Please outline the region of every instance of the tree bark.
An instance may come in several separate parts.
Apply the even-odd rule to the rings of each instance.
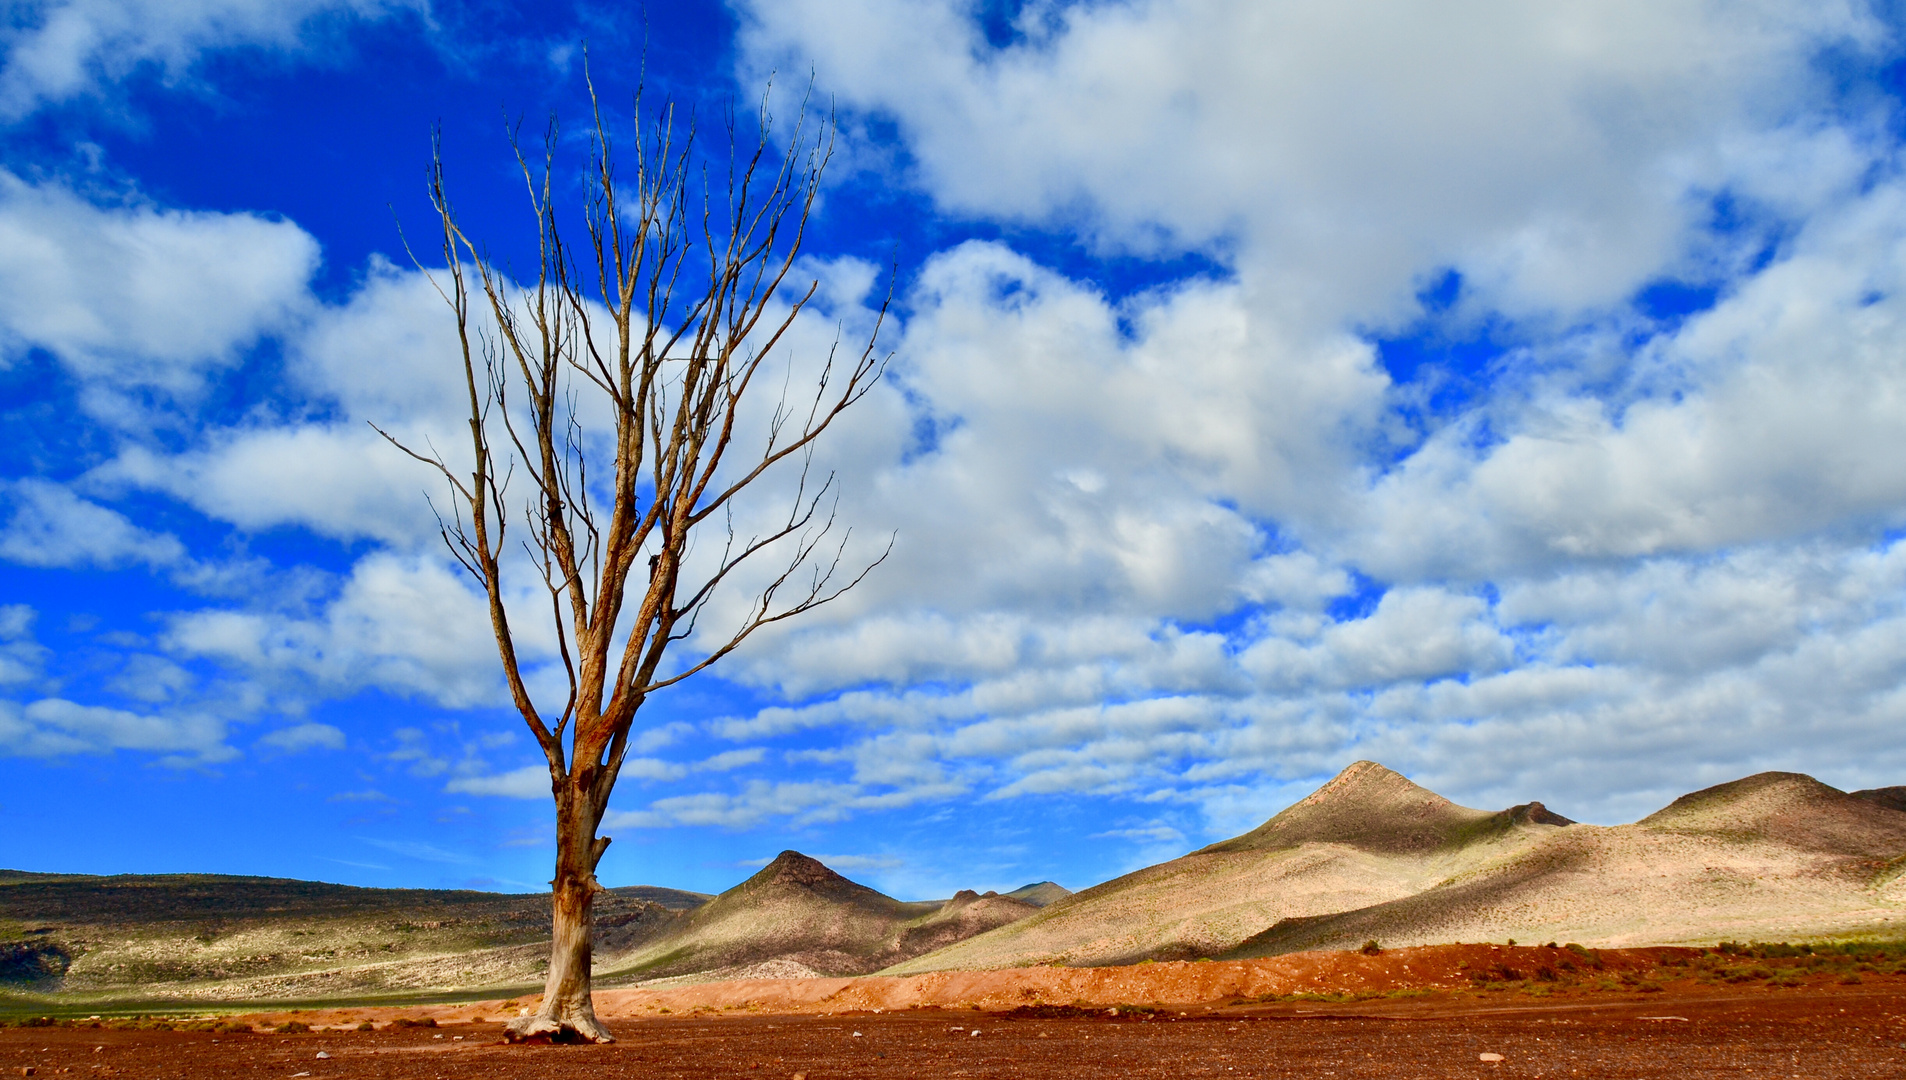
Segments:
[[[439,471],[454,496],[452,514],[439,520],[449,553],[483,586],[506,687],[548,763],[558,822],[550,965],[540,1009],[507,1025],[510,1041],[614,1041],[592,1012],[591,974],[595,869],[609,840],[595,836],[626,754],[636,713],[651,694],[692,676],[725,657],[756,631],[826,605],[860,583],[887,552],[844,581],[849,532],[833,541],[835,476],[810,476],[814,445],[837,417],[871,391],[889,361],[875,352],[891,291],[857,357],[828,350],[809,395],[784,385],[759,442],[744,432],[743,396],[772,381],[819,281],[791,300],[781,290],[796,264],[833,147],[832,120],[811,134],[806,101],[781,152],[764,95],[754,148],[730,140],[726,191],[705,189],[692,131],[678,142],[671,109],[636,126],[643,149],[633,187],[616,183],[610,134],[589,84],[595,124],[578,223],[587,242],[573,249],[559,225],[558,134],[552,122],[540,170],[516,148],[536,217],[539,260],[535,281],[520,287],[457,225],[445,187],[441,148],[433,155],[430,192],[443,234],[444,279],[430,277],[454,313],[469,412],[470,472],[379,431],[405,454]],[[560,710],[539,708],[517,652],[502,578],[512,518],[529,527],[524,552],[543,580],[568,694]],[[736,532],[735,503],[770,470],[795,482],[786,517],[765,518],[759,533]],[[771,561],[737,624],[711,636],[696,630],[720,590],[739,587],[758,556]],[[613,467],[585,462],[583,416],[613,422]],[[695,537],[719,556],[682,578]],[[673,643],[691,640],[698,655],[668,669],[662,663]],[[512,476],[524,476],[534,494],[521,500],[520,518],[506,494]],[[724,464],[739,437],[746,461]]]
[[[545,988],[538,1012],[514,1019],[506,1026],[505,1039],[510,1042],[539,1041],[609,1043],[615,1039],[594,1015],[591,992],[594,895],[600,888],[593,871],[608,840],[594,837],[597,815],[591,811],[589,798],[568,793],[569,798],[558,798],[556,878],[552,881],[552,946]]]

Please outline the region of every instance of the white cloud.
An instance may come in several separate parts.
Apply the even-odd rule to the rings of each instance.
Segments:
[[[0,34],[4,63],[0,70],[0,119],[18,119],[44,104],[104,93],[111,85],[146,67],[157,69],[169,83],[184,80],[204,52],[237,47],[295,48],[301,45],[315,21],[327,16],[377,17],[395,9],[423,9],[424,4],[392,0],[17,0],[8,5],[6,28]]]
[[[293,224],[253,215],[168,210],[137,202],[115,206],[95,205],[56,183],[32,184],[0,171],[0,362],[11,362],[33,347],[50,351],[80,384],[80,401],[91,416],[115,426],[137,429],[150,425],[171,406],[196,404],[211,379],[238,363],[246,346],[294,324],[310,302],[305,285],[319,258],[317,242]]]
[[[16,756],[53,757],[81,754],[102,754],[121,749],[158,752],[162,763],[179,766],[225,761],[237,756],[237,751],[224,744],[228,724],[212,715],[188,712],[172,715],[140,714],[113,708],[84,705],[60,698],[44,698],[24,705],[0,700],[0,745]]]
[[[363,283],[342,306],[314,307],[287,340],[287,377],[321,419],[281,421],[266,417],[206,433],[197,446],[178,453],[131,445],[93,474],[94,483],[161,490],[215,518],[252,531],[291,524],[344,542],[369,537],[401,548],[433,547],[439,542],[437,521],[425,499],[428,492],[447,515],[453,510],[441,478],[388,443],[370,425],[384,429],[421,451],[440,450],[454,466],[467,459],[467,406],[451,317],[439,295],[421,272],[400,272],[374,258]]]
[[[1162,0],[1125,4],[1026,5],[1019,17],[1019,40],[998,49],[984,42],[973,6],[953,0],[780,0],[745,4],[741,41],[748,70],[815,68],[822,87],[845,105],[896,121],[924,189],[953,211],[1084,225],[1118,246],[1213,245],[1230,236],[1288,316],[1367,319],[1404,311],[1420,275],[1439,265],[1456,265],[1498,304],[1518,310],[1595,306],[1617,300],[1688,253],[1685,233],[1702,215],[1698,195],[1733,183],[1737,171],[1816,165],[1736,149],[1828,100],[1832,88],[1812,60],[1829,47],[1857,53],[1883,45],[1887,31],[1862,5],[1635,1],[1538,7],[1488,0],[1406,10],[1379,3],[1264,3],[1257,0]],[[1761,183],[1797,197],[1805,185]]]
[[[814,854],[809,856],[836,871],[848,871],[893,869],[906,865],[904,860],[894,856],[883,855],[835,854]],[[777,856],[767,856],[743,861],[738,864],[744,867],[765,867]]]
[[[1545,797],[1573,816],[1619,818],[1697,773],[1715,780],[1772,764],[1891,784],[1906,665],[1899,545],[1878,541],[1906,521],[1897,432],[1906,429],[1906,203],[1892,130],[1813,62],[1829,48],[1855,68],[1893,46],[1859,6],[1629,1],[1577,7],[1468,2],[1428,9],[1211,0],[1026,6],[1020,42],[995,50],[953,0],[793,0],[744,8],[743,65],[801,52],[848,106],[896,120],[919,183],[943,208],[1086,234],[1105,251],[1204,251],[1218,272],[1120,299],[995,243],[967,243],[927,257],[905,302],[896,368],[821,449],[817,467],[837,470],[860,558],[897,536],[892,556],[859,591],[802,624],[764,634],[720,670],[785,701],[705,728],[745,746],[689,761],[656,756],[698,729],[676,722],[639,737],[626,776],[668,789],[612,826],[815,824],[936,800],[1094,794],[1199,807],[1209,827],[1251,824],[1309,779],[1368,755],[1484,806]],[[480,597],[436,553],[427,472],[380,442],[365,419],[456,455],[461,395],[440,301],[419,275],[377,263],[343,304],[318,304],[307,291],[317,245],[289,222],[90,203],[62,187],[0,177],[0,349],[52,352],[121,443],[77,490],[103,499],[118,485],[162,493],[246,532],[286,526],[371,549],[322,603],[174,614],[162,647],[305,699],[377,688],[461,709],[499,704],[495,651]],[[43,480],[10,484],[15,510],[0,555],[39,566],[184,566],[181,542]],[[1379,336],[1468,334],[1487,324],[1512,346],[1457,404],[1428,406],[1429,385],[1395,386],[1379,362]],[[292,406],[146,440],[265,337],[281,342]],[[445,754],[409,729],[389,756],[461,793],[546,799],[545,767],[492,767],[489,746]],[[864,326],[871,266],[838,259],[802,265],[824,279],[817,315],[795,329],[795,381],[825,354],[834,319]],[[143,735],[134,712],[64,713],[33,704],[0,714],[36,753],[107,727]],[[1636,289],[1665,277],[1716,287],[1720,302],[1681,324],[1633,309]],[[158,704],[191,688],[184,667],[155,657],[129,664],[117,692]],[[125,55],[179,74],[199,38],[159,26]],[[550,655],[534,582],[511,594],[532,666]],[[1451,309],[1419,323],[1415,294],[1453,268],[1464,284]],[[22,629],[0,677],[30,683],[45,661]],[[1146,820],[1106,837],[1163,845],[1181,825]],[[704,625],[719,633],[758,576],[742,576]],[[781,509],[778,477],[740,523],[745,532]],[[42,79],[27,97],[84,92]],[[311,7],[271,16],[294,34]],[[1377,598],[1354,616],[1331,601]]]
[[[856,785],[822,781],[782,781],[748,780],[737,793],[705,792],[656,799],[643,811],[611,810],[603,819],[602,828],[656,828],[676,826],[713,826],[731,829],[744,829],[774,818],[787,818],[796,826],[840,821],[857,811],[892,809],[930,798],[946,797],[949,791],[893,792],[870,792]]]
[[[12,504],[12,512],[0,534],[0,558],[27,566],[111,568],[140,563],[153,569],[174,568],[188,562],[185,547],[175,536],[144,530],[121,513],[79,497],[67,488],[41,479],[27,478],[9,482],[0,481],[0,499]]]
[[[1512,390],[1433,437],[1402,466],[1376,483],[1371,498],[1336,541],[1371,572],[1390,577],[1449,575],[1476,578],[1596,560],[1703,551],[1842,530],[1868,531],[1906,523],[1906,473],[1893,462],[1897,431],[1906,423],[1906,371],[1895,361],[1906,336],[1906,185],[1891,180],[1811,221],[1779,257],[1706,312],[1641,347],[1632,373],[1614,393],[1596,385],[1598,372],[1567,369],[1520,403]],[[1498,441],[1480,437],[1485,424],[1503,436]]]
[[[498,703],[501,692],[500,668],[484,602],[460,576],[433,559],[377,553],[358,561],[337,597],[315,617],[210,608],[173,615],[162,641],[175,654],[209,659],[243,671],[283,690],[314,689],[327,694],[344,694],[368,687],[425,696],[454,708]]]
[[[451,851],[424,841],[375,837],[359,837],[364,842],[387,851],[420,861],[448,864],[469,864],[477,861],[474,857],[462,852]]]
[[[551,797],[550,775],[547,764],[525,766],[502,774],[487,776],[469,776],[452,779],[444,789],[449,792],[523,799],[547,799]]]
[[[106,684],[108,690],[152,705],[174,699],[192,688],[197,680],[190,671],[164,658],[147,654],[135,654],[128,657],[121,672]]]
[[[24,604],[0,605],[0,686],[16,685],[30,682],[40,677],[50,651],[33,639],[32,627],[38,613],[32,606]]]
[[[287,753],[295,753],[316,749],[343,749],[346,745],[346,737],[342,730],[332,725],[313,722],[307,722],[269,732],[258,740],[259,745]]]

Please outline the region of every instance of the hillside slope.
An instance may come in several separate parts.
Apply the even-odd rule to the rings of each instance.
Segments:
[[[1056,962],[1077,966],[1130,963],[1146,959],[1189,959],[1226,951],[1279,920],[1353,910],[1409,896],[1445,879],[1502,860],[1571,824],[1534,803],[1497,813],[1460,807],[1377,763],[1356,762],[1318,790],[1249,833],[1065,897],[1024,920],[889,969],[894,974],[954,968],[992,968]]]
[[[154,1000],[253,1000],[333,997],[392,992],[531,985],[539,980],[546,960],[550,913],[548,894],[501,894],[459,890],[373,889],[297,880],[215,875],[61,875],[0,871],[0,994],[106,997],[134,994]],[[597,939],[612,949],[629,949],[671,929],[708,898],[696,893],[640,886],[608,891],[596,904]]]
[[[778,973],[841,975],[864,974],[1024,918],[1040,909],[1011,897],[963,891],[945,902],[905,903],[842,877],[814,859],[785,850],[762,871],[693,912],[681,926],[634,949],[599,960],[600,981],[606,984],[680,976],[727,977],[771,962]]]
[[[1221,955],[1230,958],[1265,956],[1307,949],[1352,947],[1372,938],[1391,946],[1469,940],[1568,940],[1601,945],[1696,943],[1729,938],[1775,940],[1906,933],[1906,883],[1899,875],[1906,851],[1906,815],[1875,800],[1848,795],[1799,773],[1763,773],[1693,793],[1637,823],[1611,827],[1577,826],[1555,832],[1508,856],[1407,897],[1352,910],[1286,919]]]

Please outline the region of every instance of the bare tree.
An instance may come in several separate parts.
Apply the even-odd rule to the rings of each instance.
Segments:
[[[593,121],[579,204],[559,213],[558,143],[553,122],[540,161],[516,151],[537,223],[539,264],[534,283],[516,283],[460,226],[446,191],[441,146],[434,155],[429,194],[441,223],[445,270],[432,276],[455,315],[468,399],[471,466],[466,473],[434,448],[398,447],[441,472],[455,496],[441,532],[452,553],[484,588],[508,692],[547,759],[557,824],[551,957],[540,1011],[510,1023],[509,1037],[611,1041],[591,1002],[592,908],[598,864],[611,838],[597,835],[641,708],[651,695],[714,664],[762,627],[814,610],[858,584],[885,555],[843,571],[846,536],[833,534],[834,476],[812,473],[814,441],[879,379],[888,358],[875,354],[885,303],[864,345],[837,358],[840,343],[798,388],[769,363],[819,285],[789,283],[832,149],[833,127],[801,112],[785,150],[776,150],[765,97],[754,133],[744,136],[728,115],[726,157],[698,157],[692,120],[678,127],[672,107],[647,117],[636,99],[634,176],[618,176],[609,128],[590,84]],[[505,594],[505,563],[520,551],[542,580],[568,693],[558,709],[537,703],[526,683]],[[691,637],[720,589],[738,587],[741,566],[765,561],[753,571],[746,613],[691,655],[663,664],[672,648]],[[762,498],[788,500],[758,533],[736,529],[735,520],[757,520]],[[743,413],[743,402],[778,393],[773,407]],[[524,526],[520,548],[505,548],[510,525]],[[564,230],[579,221],[580,246]]]

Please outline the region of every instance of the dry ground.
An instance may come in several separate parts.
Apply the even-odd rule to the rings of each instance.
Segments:
[[[1086,1077],[1210,1078],[1214,1080],[1296,1077],[1693,1077],[1710,1076],[1897,1077],[1906,1072],[1906,995],[1900,987],[1817,987],[1502,1004],[1469,996],[1320,1007],[1313,1002],[1179,1009],[1162,1015],[1025,1018],[962,1009],[828,1016],[733,1015],[623,1021],[618,1044],[601,1047],[502,1046],[497,1023],[287,1035],[75,1028],[0,1030],[0,1067],[6,1075],[154,1080],[237,1080],[250,1077],[399,1078],[406,1080],[600,1080],[619,1077],[780,1080],[912,1080],[923,1077],[1077,1080]]]
[[[1122,1003],[1027,1001],[1028,978],[1053,968],[964,974],[966,982],[939,981],[941,990],[980,995],[988,1003],[899,1008],[854,1006],[921,979],[794,980],[776,997],[769,982],[705,985],[604,1001],[621,1042],[605,1047],[520,1047],[500,1044],[501,1019],[530,999],[399,1009],[344,1008],[234,1017],[261,1029],[294,1020],[318,1030],[293,1034],[158,1030],[108,1018],[89,1025],[0,1028],[0,1076],[94,1080],[194,1080],[396,1078],[407,1080],[598,1080],[617,1077],[776,1080],[896,1080],[937,1077],[1055,1080],[1126,1076],[1250,1080],[1290,1077],[1800,1077],[1899,1077],[1906,1074],[1906,972],[1878,955],[1768,958],[1664,948],[1585,955],[1562,949],[1469,945],[1285,957],[1280,978],[1337,987],[1246,996],[1210,991],[1270,978],[1260,962],[1146,965],[1097,972],[1103,988],[1129,994]],[[1558,965],[1566,954],[1576,966],[1540,979],[1538,960]],[[397,1018],[435,1021],[435,1028],[397,1024]]]

